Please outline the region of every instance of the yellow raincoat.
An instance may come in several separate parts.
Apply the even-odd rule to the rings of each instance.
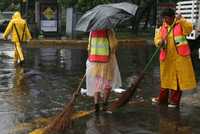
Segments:
[[[191,57],[189,56],[184,57],[177,54],[177,51],[174,43],[173,30],[170,30],[172,31],[168,34],[167,41],[167,55],[165,60],[164,61],[160,61],[160,74],[161,84],[161,88],[177,90],[178,85],[180,88],[180,90],[190,90],[195,88],[196,86],[196,81],[194,72],[191,60]],[[175,19],[176,22],[174,23],[178,23],[181,25],[183,32],[184,35],[187,35],[191,33],[192,29],[192,24],[184,19],[184,18],[179,19],[181,20],[177,20]],[[162,37],[161,39],[160,29],[158,30],[156,30],[154,41],[156,46],[159,47],[160,41],[161,43]]]
[[[26,41],[32,39],[31,35],[28,28],[27,24],[25,20],[21,18],[21,16],[20,12],[15,12],[15,13],[12,17],[12,18],[7,27],[3,35],[3,38],[6,39],[8,35],[12,33],[12,41],[15,45],[15,61],[16,63],[19,59],[20,61],[20,62],[24,60],[24,57],[22,51],[21,44],[19,44],[23,41]]]

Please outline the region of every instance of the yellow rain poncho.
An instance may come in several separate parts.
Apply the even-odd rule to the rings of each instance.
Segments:
[[[16,63],[19,59],[20,61],[20,62],[24,60],[24,57],[22,51],[21,44],[19,44],[23,41],[26,41],[32,39],[31,35],[28,28],[27,24],[25,20],[21,18],[21,16],[20,12],[15,12],[15,13],[12,17],[12,18],[7,27],[3,35],[3,38],[6,39],[8,35],[12,33],[12,41],[15,45],[15,61]]]
[[[160,61],[160,74],[161,84],[161,88],[177,90],[178,85],[180,88],[180,90],[190,90],[195,88],[196,86],[196,81],[194,72],[191,60],[191,57],[189,56],[184,57],[179,55],[178,54],[175,46],[173,34],[173,30],[170,30],[172,31],[168,34],[167,41],[167,56],[165,60],[164,61]],[[179,23],[181,25],[183,32],[184,35],[187,35],[191,33],[192,29],[192,24],[184,19],[184,18],[181,19],[176,21],[175,23]],[[160,29],[158,30],[156,30],[154,41],[156,46],[159,47],[159,43],[161,42],[162,38],[160,33]]]

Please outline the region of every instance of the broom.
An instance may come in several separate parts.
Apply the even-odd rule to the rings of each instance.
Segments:
[[[118,108],[126,104],[135,92],[142,79],[144,78],[145,73],[150,65],[154,58],[158,52],[159,51],[159,47],[158,46],[148,62],[145,66],[144,70],[142,72],[136,80],[136,81],[132,83],[130,87],[124,92],[122,94],[118,99],[119,100],[117,100],[112,103],[110,109],[109,107],[107,111],[110,112],[112,112]]]
[[[55,118],[44,130],[43,134],[49,134],[51,132],[64,132],[66,128],[67,128],[71,127],[72,123],[72,118],[74,111],[74,104],[77,97],[80,94],[81,86],[86,76],[86,75],[85,73],[81,80],[78,87],[73,94],[73,96],[69,103],[66,104],[64,110],[56,117]]]
[[[157,49],[156,47],[156,49],[148,62],[145,66],[145,67],[139,76],[136,80],[136,81],[132,83],[130,87],[123,93],[122,94],[118,99],[119,100],[117,100],[112,103],[110,109],[109,107],[107,111],[111,113],[118,108],[121,107],[127,103],[135,92],[142,79],[144,78],[145,73],[150,65],[154,58],[158,52],[160,48],[159,46]],[[166,39],[167,37],[173,28],[176,23],[175,24],[175,20],[174,22],[167,33],[165,37]]]

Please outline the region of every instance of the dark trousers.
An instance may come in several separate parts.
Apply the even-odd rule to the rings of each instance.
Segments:
[[[180,104],[180,100],[181,98],[182,92],[179,88],[176,90],[169,89],[165,89],[161,88],[160,90],[159,99],[159,103],[162,104],[166,104],[170,103],[178,105]],[[168,101],[169,99],[169,103]]]

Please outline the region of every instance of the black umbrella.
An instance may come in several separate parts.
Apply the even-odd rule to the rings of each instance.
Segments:
[[[92,31],[98,29],[110,29],[116,27],[116,25],[121,23],[129,19],[135,15],[137,9],[137,5],[126,2],[120,2],[122,3],[106,4],[99,5],[88,11],[80,18],[76,25],[76,30],[79,31],[84,31],[84,32],[88,31]]]

